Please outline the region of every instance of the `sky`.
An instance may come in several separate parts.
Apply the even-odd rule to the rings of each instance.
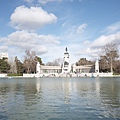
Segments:
[[[81,58],[93,59],[97,58],[102,51],[101,50],[102,47],[109,43],[115,43],[118,45],[118,49],[120,49],[120,0],[1,0],[0,3],[0,53],[8,53],[9,57],[13,57],[17,56],[18,58],[24,60],[25,50],[30,50],[35,51],[36,55],[42,58],[43,63],[50,62],[58,58],[63,58],[64,53],[66,46],[70,55],[70,59],[71,63],[75,63]]]

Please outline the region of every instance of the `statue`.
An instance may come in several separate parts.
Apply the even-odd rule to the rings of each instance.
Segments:
[[[67,46],[65,50],[66,50],[67,53]]]

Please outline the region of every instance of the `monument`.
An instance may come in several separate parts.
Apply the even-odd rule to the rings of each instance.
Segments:
[[[97,77],[105,77],[112,76],[114,75],[110,72],[111,73],[100,73],[99,70],[99,63],[98,58],[96,61],[94,65],[93,64],[89,65],[84,65],[76,66],[76,64],[72,64],[71,66],[70,61],[70,56],[67,48],[66,46],[64,54],[63,61],[62,65],[56,66],[52,66],[40,65],[39,61],[38,63],[37,61],[36,68],[36,73],[34,74],[23,74],[23,77],[94,77],[92,76]]]
[[[63,62],[62,69],[62,73],[70,73],[71,71],[71,66],[69,60],[69,55],[67,47],[66,48],[64,54]]]

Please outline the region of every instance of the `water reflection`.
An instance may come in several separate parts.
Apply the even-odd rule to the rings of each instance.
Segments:
[[[22,79],[18,78],[20,79],[0,79],[0,118],[13,120],[14,119],[34,119],[49,120],[60,119],[64,120],[69,119],[90,119],[88,118],[95,119],[99,119],[103,118],[108,119],[120,119],[120,114],[119,116],[120,110],[120,78],[40,78]]]
[[[100,90],[101,106],[105,109],[104,113],[105,117],[109,117],[107,118],[111,117],[116,118],[116,117],[120,118],[120,113],[119,115],[120,111],[120,87],[119,89],[120,85],[120,81],[117,81],[116,79],[116,83],[114,79],[110,79],[112,80],[109,80],[109,82],[105,81],[101,81],[100,84]]]
[[[101,85],[100,90],[100,92],[101,102],[105,104],[109,105],[110,108],[119,108],[120,106],[117,105],[120,105],[120,91],[119,86],[120,88],[119,82],[118,84],[113,81],[115,80],[110,80],[112,81],[108,81],[110,82],[108,83],[102,81],[100,87]]]

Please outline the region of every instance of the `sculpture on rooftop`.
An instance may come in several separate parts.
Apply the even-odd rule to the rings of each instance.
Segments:
[[[67,50],[67,46],[66,49],[65,49],[67,53],[68,48]]]

